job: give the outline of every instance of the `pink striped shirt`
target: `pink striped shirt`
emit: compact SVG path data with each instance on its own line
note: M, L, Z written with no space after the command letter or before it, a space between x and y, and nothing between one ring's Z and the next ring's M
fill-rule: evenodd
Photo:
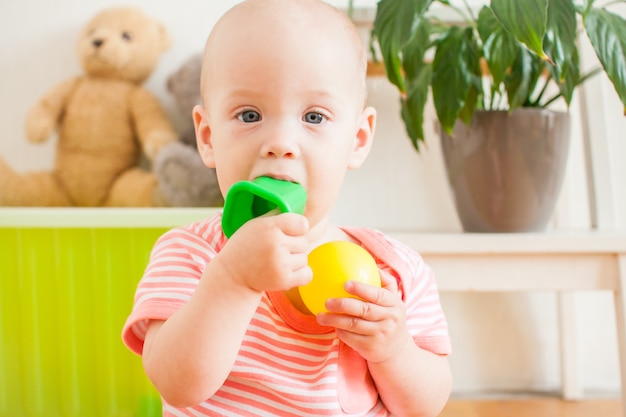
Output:
M310 416L385 416L390 415L380 400L364 359L334 336L334 329L318 325L314 317L300 313L281 292L269 292L264 294L247 330L232 371L222 387L210 398L193 408L182 409L163 404L164 416L283 416L287 415ZM155 244L148 267L137 288L134 307L123 329L123 339L128 348L140 355L149 319L165 320L189 300L197 285L205 267L227 242L221 228L221 214L206 220L167 232ZM373 229L361 228L343 228L375 257L379 268L396 277L407 311L408 329L419 347L441 355L448 355L451 349L446 320L441 308L433 272L413 250Z

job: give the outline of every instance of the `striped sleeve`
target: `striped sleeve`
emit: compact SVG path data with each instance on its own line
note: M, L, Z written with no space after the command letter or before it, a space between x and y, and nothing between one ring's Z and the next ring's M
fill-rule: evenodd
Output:
M203 222L193 224L183 228L176 228L167 232L158 239L152 250L149 263L136 289L133 309L122 330L122 338L127 347L135 353L141 355L146 331L150 320L165 320L189 300L196 288L207 263L215 256L217 243L213 241L220 237L219 228L219 219L212 218Z
M406 307L407 326L417 345L424 349L440 355L447 355L451 353L451 344L448 332L447 320L441 305L434 272L430 266L426 264L419 254L403 243L388 237L384 237L399 259L395 264L406 265L400 271L398 267L395 273L399 275L399 282Z

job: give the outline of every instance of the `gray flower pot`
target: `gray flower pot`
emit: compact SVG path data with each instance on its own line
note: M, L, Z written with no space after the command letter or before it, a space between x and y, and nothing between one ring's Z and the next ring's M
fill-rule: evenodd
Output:
M509 113L505 111L479 111L475 115L469 127L458 120L451 135L441 134L442 148L449 181L458 213L465 232L528 232L545 230L555 207L565 170L569 145L570 118L568 113L539 109L522 108Z

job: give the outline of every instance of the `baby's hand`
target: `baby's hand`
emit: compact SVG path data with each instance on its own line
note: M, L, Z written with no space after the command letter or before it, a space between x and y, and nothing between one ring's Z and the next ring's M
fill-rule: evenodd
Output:
M312 273L307 260L307 252L309 244L307 235L308 229L308 222L305 216L291 213L284 213L276 215L258 217L247 222L233 234L221 252L217 256L231 277L241 283L257 291L281 291L305 284L311 280Z
M361 283L357 281L348 281L345 286L346 291L361 298L345 298L329 299L326 303L326 307L329 312L317 314L317 322L323 325L334 327L339 338L369 362L381 362L391 357L401 350L410 338L406 324L406 309L398 293L397 283L394 277L381 272L382 288Z

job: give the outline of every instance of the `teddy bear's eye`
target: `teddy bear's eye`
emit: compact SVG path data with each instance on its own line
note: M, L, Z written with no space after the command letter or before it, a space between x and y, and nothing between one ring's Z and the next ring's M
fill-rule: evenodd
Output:
M122 39L124 39L126 41L131 41L132 39L132 38L129 32L122 32Z

